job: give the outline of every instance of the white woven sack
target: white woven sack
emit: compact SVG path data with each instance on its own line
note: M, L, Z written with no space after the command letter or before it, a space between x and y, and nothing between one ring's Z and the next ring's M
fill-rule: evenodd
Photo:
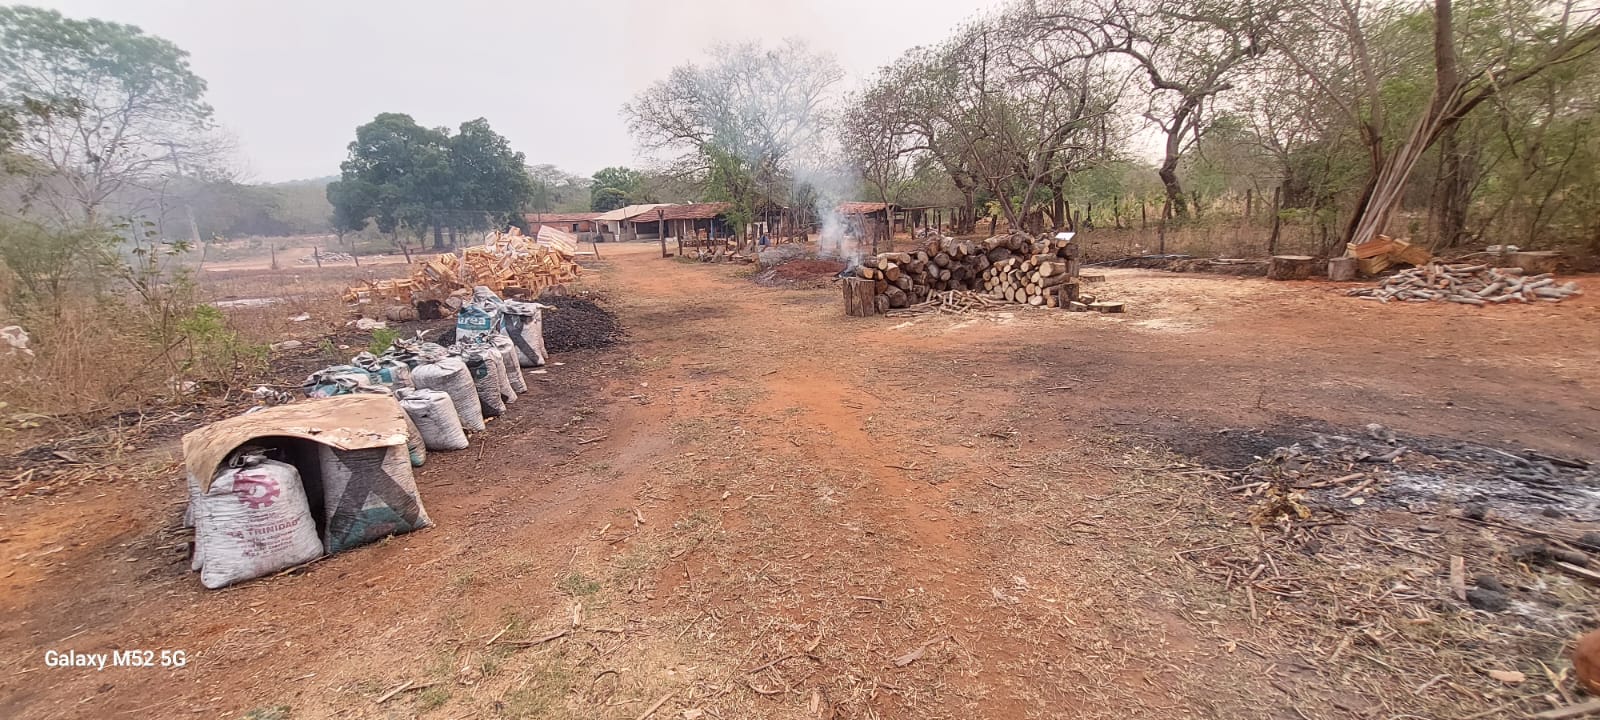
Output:
M215 477L208 491L195 497L196 551L204 587L215 589L299 565L321 557L323 548L298 471L291 465L266 459L258 454L239 458L239 466L225 468Z
M496 334L489 339L495 348L501 355L505 370L513 391L518 394L526 393L528 389L525 378L522 373L515 344L510 338L504 335Z
M538 367L546 364L548 357L542 331L542 310L546 307L537 303L508 301L502 307L502 315L504 332L515 344L519 358L519 364L523 367Z
M509 390L509 381L505 378L503 365L497 352L487 345L473 345L462 350L462 358L465 362L475 387L483 417L497 417L505 413L506 407L504 392Z
M427 450L434 451L450 451L466 449L469 445L469 441L461 426L459 418L448 394L435 390L416 390L406 393L400 400L401 407L420 432Z
M461 359L450 357L419 365L413 370L412 381L417 388L443 391L449 396L463 428L472 431L484 431L485 427L477 389L465 363Z

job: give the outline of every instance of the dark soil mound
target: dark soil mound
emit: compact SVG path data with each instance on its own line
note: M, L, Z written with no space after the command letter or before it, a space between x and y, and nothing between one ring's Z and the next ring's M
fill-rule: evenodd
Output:
M547 294L537 301L553 309L544 310L542 320L546 349L552 353L608 347L621 341L625 334L614 314L589 299L569 296L556 296ZM439 333L435 342L447 346L455 343L455 329L452 325Z
M773 287L820 287L832 283L838 274L845 269L846 264L840 260L809 258L801 258L781 263L756 274L754 278L758 285Z
M620 342L625 334L613 313L587 298L569 297L543 297L539 302L556 308L544 312L543 325L546 348L553 353L607 347Z

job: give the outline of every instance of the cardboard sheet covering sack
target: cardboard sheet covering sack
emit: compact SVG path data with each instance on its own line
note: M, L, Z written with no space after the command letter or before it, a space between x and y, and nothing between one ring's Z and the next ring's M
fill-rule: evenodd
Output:
M197 479L201 493L208 491L212 480L231 452L256 438L269 437L289 437L300 438L338 449L347 450L405 445L407 437L406 417L395 398L386 394L359 393L272 407L219 421L186 434L182 441L186 470Z

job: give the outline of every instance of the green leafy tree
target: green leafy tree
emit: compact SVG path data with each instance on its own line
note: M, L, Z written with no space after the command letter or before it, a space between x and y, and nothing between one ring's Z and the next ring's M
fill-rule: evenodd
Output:
M0 222L0 263L15 279L10 297L4 299L6 306L21 310L39 310L51 316L59 315L68 296L74 293L91 294L102 285L116 264L116 237L102 228L87 226L53 228L23 220Z
M630 204L628 194L619 188L609 187L592 189L590 210L594 212L606 212L624 207Z
M526 168L524 154L511 149L508 140L491 129L486 119L479 118L462 124L459 133L449 139L448 150L451 184L455 191L451 199L460 213L456 216L459 227L470 229L481 229L487 224L498 227L515 221L521 210L529 205L534 195L534 183Z
M600 170L593 175L590 187L591 197L590 211L604 212L637 203L650 202L645 197L645 183L643 175L637 171L626 167L608 167Z
M401 248L400 232L404 229L420 234L433 223L438 213L454 193L449 156L449 139L444 131L421 127L408 114L382 113L370 122L357 128L356 139L348 146L349 156L341 165L341 179L328 184L327 196L342 229L355 229L357 219L370 219Z
M155 185L154 181L178 165L209 162L217 148L201 140L213 111L203 100L207 84L190 69L187 53L167 40L144 33L139 27L97 20L74 20L54 11L23 6L0 7L0 104L12 108L12 125L25 131L13 133L13 152L32 161L24 199L44 204L64 221L96 223L106 203L121 190Z
M421 237L431 227L436 248L444 248L444 229L476 229L513 222L530 201L534 189L522 153L511 150L509 142L481 118L464 123L453 137L446 129L423 128L406 114L384 113L357 129L357 139L349 145L349 157L341 166L341 178L327 185L326 196L332 207L332 223L338 231L359 231L370 220L404 250L399 236L403 229Z

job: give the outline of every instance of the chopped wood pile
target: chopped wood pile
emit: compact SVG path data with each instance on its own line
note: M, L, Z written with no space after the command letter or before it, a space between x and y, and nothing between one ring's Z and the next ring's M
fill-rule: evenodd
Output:
M1551 272L1529 275L1520 267L1497 268L1484 264L1469 265L1459 264L1429 263L1423 266L1399 272L1382 280L1377 286L1351 290L1346 294L1387 303L1391 301L1426 302L1444 301L1478 306L1508 303L1557 302L1582 293L1576 281L1558 285Z
M951 290L934 293L928 300L900 309L892 309L884 314L888 317L913 317L931 314L939 315L948 314L965 315L977 311L997 310L1012 307L1014 303L993 297L990 293L961 290ZM1087 310L1106 313L1124 313L1125 302L1095 302L1092 296L1085 294L1080 296L1088 301L1073 303L1082 307L1068 309Z
M1354 257L1361 272L1368 275L1375 275L1397 264L1403 264L1419 267L1429 264L1433 259L1431 253L1425 248L1415 245L1404 239L1394 239L1382 234L1362 244L1347 244L1346 257Z
M346 303L364 299L391 298L410 303L422 300L440 300L462 291L470 292L475 286L485 286L501 296L536 296L546 289L577 280L580 270L575 261L576 241L570 234L547 226L540 229L537 238L524 235L515 226L507 232L492 232L485 236L483 245L465 248L460 254L449 253L420 258L411 265L409 279L369 281L348 289L345 294Z
M300 264L309 264L325 262L354 262L355 258L352 254L343 252L333 252L323 251L300 257L297 261Z
M1035 238L1021 231L977 241L957 240L933 234L922 238L923 247L914 252L883 253L868 257L846 274L872 283L870 295L863 286L855 303L851 303L854 282L846 285L847 314L854 307L863 314L886 314L892 309L917 309L924 312L961 312L998 303L1017 303L1040 307L1061 307L1085 311L1094 298L1080 298L1078 246L1071 240L1045 236Z

